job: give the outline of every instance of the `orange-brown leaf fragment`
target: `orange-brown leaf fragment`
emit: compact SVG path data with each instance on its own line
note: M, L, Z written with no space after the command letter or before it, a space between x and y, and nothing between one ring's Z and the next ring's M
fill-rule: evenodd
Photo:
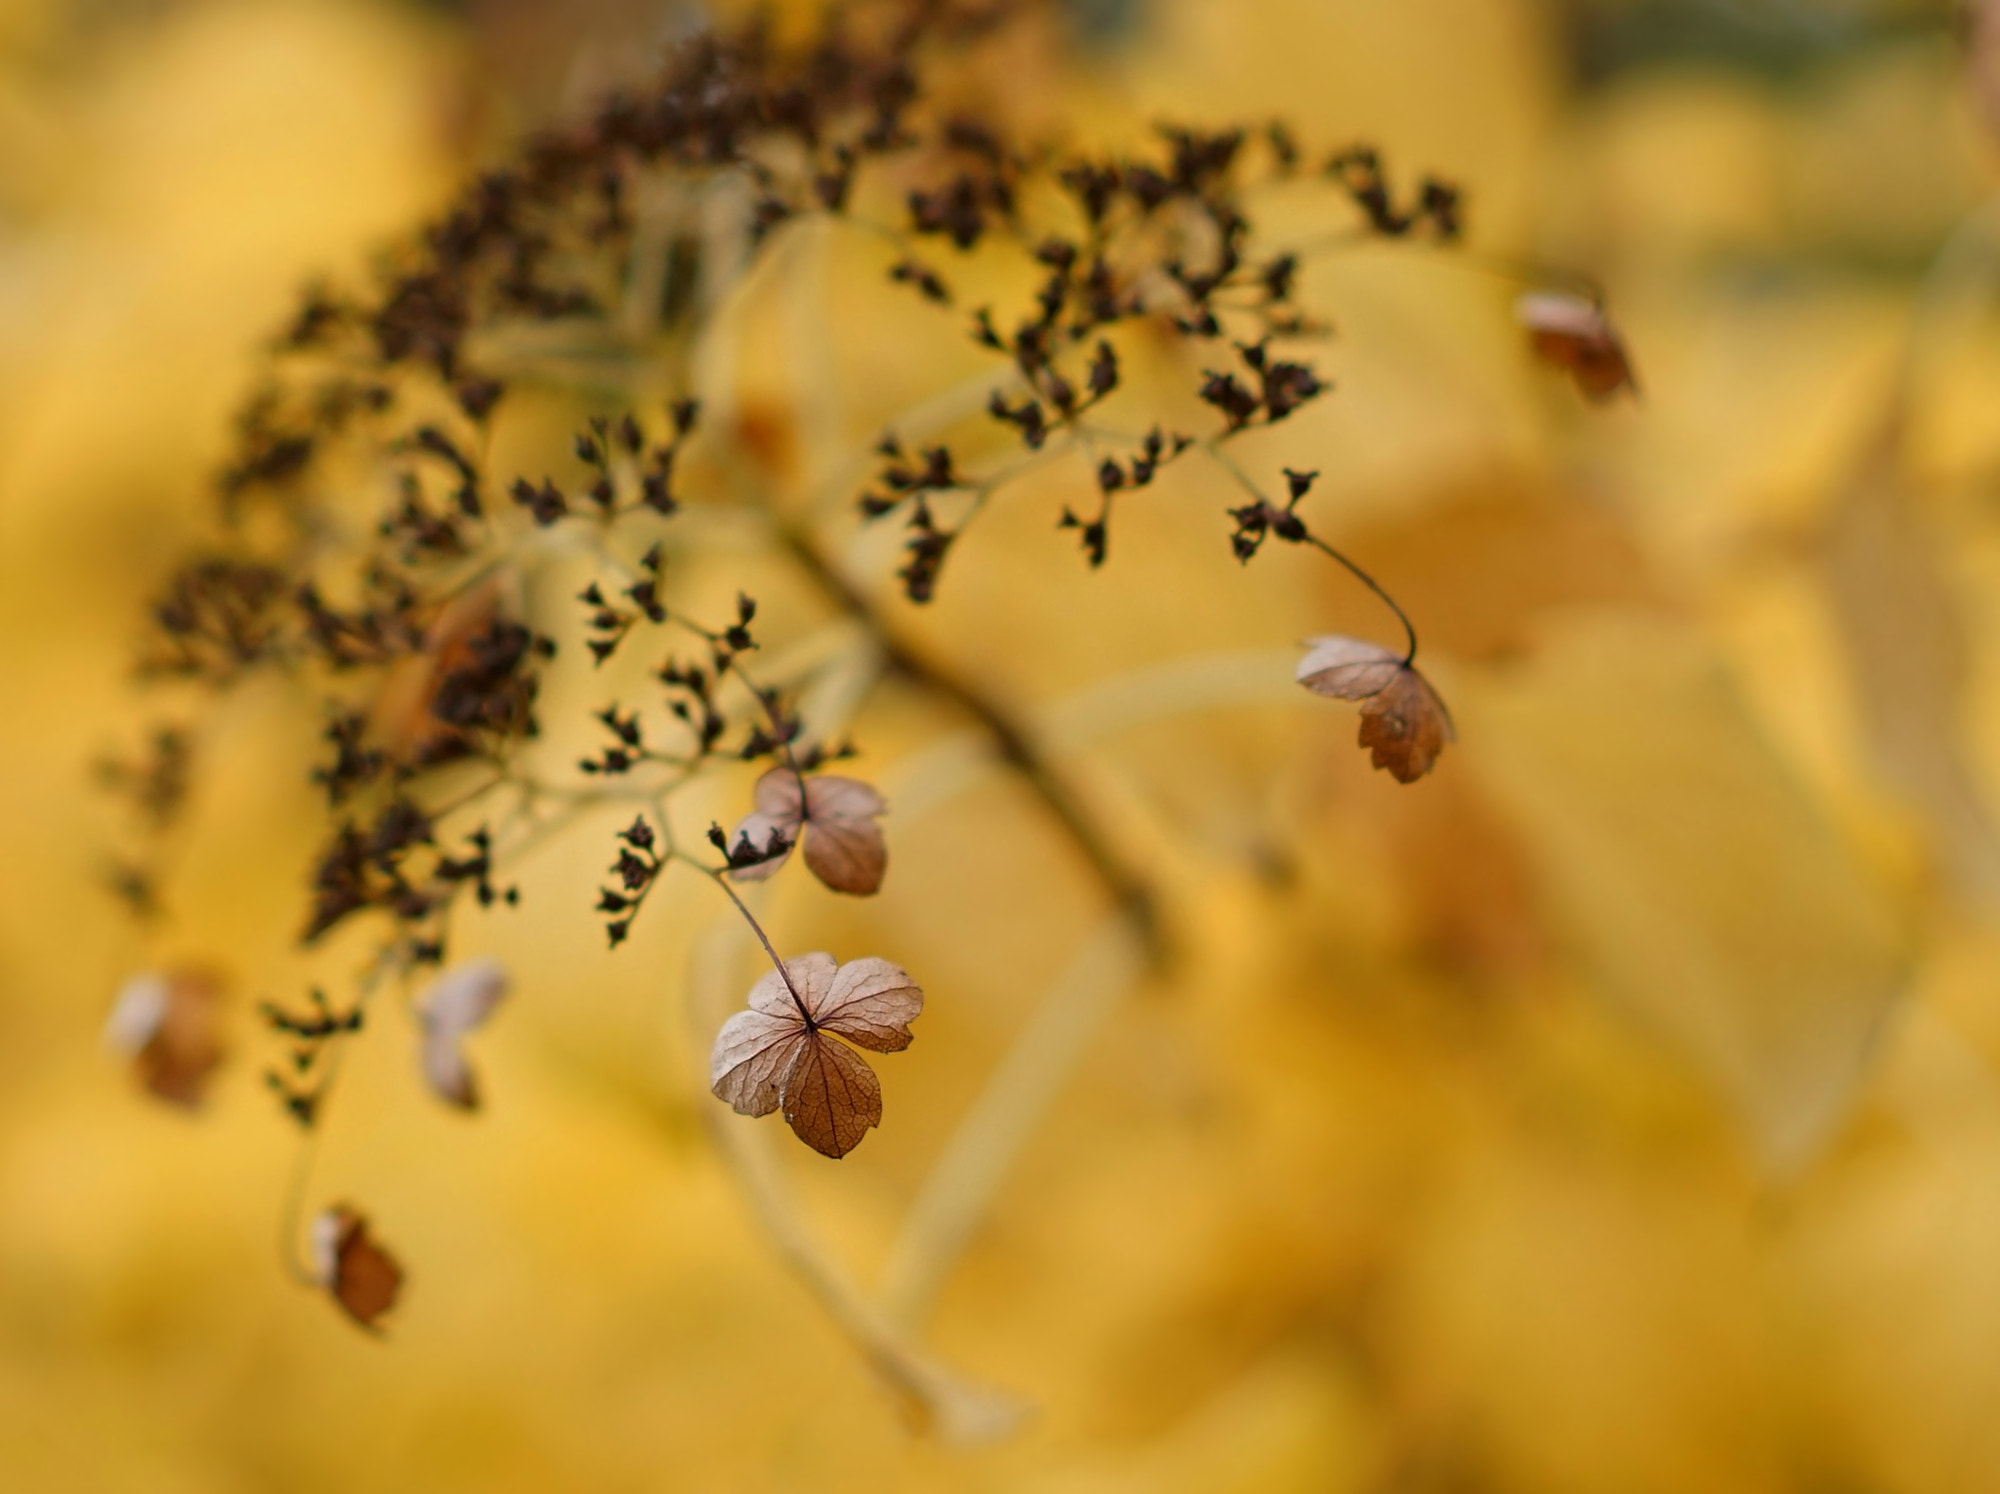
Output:
M1624 389L1637 394L1636 380L1623 343L1600 305L1582 297L1565 293L1540 291L1523 294L1515 301L1515 318L1528 331L1535 354L1545 362L1568 372L1584 395L1594 401L1606 401Z
M719 1031L711 1056L711 1090L739 1113L758 1117L779 1109L799 1139L828 1157L839 1158L853 1149L882 1116L880 1084L869 1065L848 1043L879 1052L900 1051L914 1039L908 1024L922 1011L923 993L902 969L874 956L840 965L821 951L790 959L751 988L747 1010L732 1016Z
M1297 681L1316 694L1361 702L1360 745L1370 748L1374 767L1385 769L1405 784L1425 775L1455 734L1449 713L1431 686L1403 655L1364 640L1332 635L1309 640L1309 650L1296 670Z
M338 1205L321 1212L311 1223L311 1246L316 1277L337 1303L359 1326L375 1332L380 1318L395 1305L405 1276L399 1264L370 1234L366 1217L346 1205Z
M105 1041L113 1050L129 1056L140 1084L157 1098L183 1108L196 1109L226 1051L219 1031L220 980L208 971L187 969L136 975L121 988L104 1028Z
M485 1022L507 992L508 978L505 969L495 959L484 957L464 962L443 973L417 1000L415 1009L422 1032L420 1063L429 1087L445 1102L466 1110L477 1109L479 1100L477 1083L463 1051L464 1036Z
M888 807L874 787L858 780L832 775L804 778L789 767L777 767L762 775L754 790L755 811L737 824L728 841L733 848L747 843L758 851L775 843L785 847L777 854L731 871L736 880L760 880L771 875L788 859L791 849L803 840L805 862L817 878L833 891L868 896L879 890L886 868L886 843L876 820Z
M473 661L475 640L499 618L506 583L497 576L449 600L430 621L420 648L391 662L368 712L368 739L395 764L420 764L450 755L464 740L464 731L437 715L440 694L453 673Z

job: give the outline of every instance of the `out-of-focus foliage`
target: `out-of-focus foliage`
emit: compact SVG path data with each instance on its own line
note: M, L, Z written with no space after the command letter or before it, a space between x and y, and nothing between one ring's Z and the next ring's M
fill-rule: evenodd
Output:
M1023 114L1123 137L1160 113L1221 122L1283 111L1322 140L1363 136L1469 187L1476 251L1587 269L1609 288L1645 397L1598 411L1530 359L1508 313L1517 285L1472 263L1364 250L1311 271L1341 325L1324 362L1339 391L1288 426L1270 458L1322 470L1311 511L1414 615L1459 736L1432 778L1403 789L1353 751L1354 716L1290 684L1297 637L1381 629L1379 612L1299 554L1229 561L1221 487L1179 477L1128 508L1112 565L1088 574L1049 528L1071 488L1016 494L914 629L927 649L1028 700L1166 886L1180 968L1115 1004L939 1299L929 1338L952 1362L1040 1408L1014 1440L970 1453L911 1439L873 1378L777 1262L715 1157L681 1073L707 1051L671 1015L697 919L663 915L612 959L586 906L604 844L556 846L477 933L513 972L514 996L480 1037L477 1120L427 1106L401 1031L356 1047L317 1186L359 1192L410 1273L389 1337L370 1341L283 1275L271 1246L294 1142L239 1061L193 1119L146 1103L97 1031L145 946L98 888L110 829L87 765L119 742L133 617L200 518L233 403L294 285L411 223L519 116L621 75L620 41L673 34L685 17L605 5L567 32L518 2L440 11L230 0L133 7L11 0L0 12L0 1042L0 1482L20 1490L713 1489L1964 1491L2000 1484L2000 1080L2000 489L1995 167L1942 6L1167 0L1090 8L1092 55L1059 75L1037 53L1004 82ZM813 1219L866 1281L895 1258L891 1230L999 1053L1074 959L1100 994L1082 872L1001 779L969 774L924 710L892 698L870 724L894 869L860 912L805 888L772 905L795 948L883 949L923 979L922 1041L881 1069L889 1121L850 1159L786 1158ZM170 956L283 977L306 869L258 856L306 802L270 765L318 730L247 694L203 796ZM746 310L740 359L708 371L771 430L774 469L823 473L872 407L924 386L893 345L847 343L830 369L777 296Z

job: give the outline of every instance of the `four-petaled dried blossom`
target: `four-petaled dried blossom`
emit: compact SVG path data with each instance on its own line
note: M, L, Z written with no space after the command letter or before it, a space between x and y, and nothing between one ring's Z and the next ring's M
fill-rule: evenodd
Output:
M913 1041L908 1025L922 1010L923 994L903 970L875 956L839 965L823 951L793 958L758 982L748 995L749 1009L730 1018L718 1033L711 1057L711 1090L741 1115L763 1116L778 1108L799 1138L827 1157L839 1158L853 1149L882 1116L880 1085L870 1066L847 1043L878 1052L900 1051Z
M887 849L876 819L888 806L873 787L858 780L832 775L806 778L787 765L770 770L758 781L754 793L755 812L740 821L727 840L734 879L759 880L773 874L803 837L805 862L821 882L834 891L867 896L878 891L886 869Z
M364 1328L374 1331L380 1318L394 1306L403 1282L403 1271L394 1258L370 1235L366 1217L349 1207L339 1204L316 1215L310 1226L311 1261L315 1278L351 1318Z
M419 998L414 1008L422 1029L421 1066L427 1082L441 1100L467 1110L477 1109L479 1102L477 1086L462 1049L463 1036L484 1023L508 991L508 977L504 967L491 957L481 957L456 966L442 974Z
M225 1053L218 1029L219 981L205 971L183 970L135 975L120 990L102 1032L108 1047L131 1058L143 1088L162 1100L191 1110L200 1104L212 1074Z
M1296 680L1316 694L1362 702L1359 744L1372 750L1373 766L1386 769L1402 783L1411 783L1428 772L1441 752L1456 737L1449 714L1430 684L1399 653L1362 640L1336 635L1309 639L1309 651L1297 667Z
M1621 340L1599 304L1571 293L1527 292L1517 299L1514 309L1517 321L1529 332L1533 349L1542 360L1569 372L1584 396L1599 402L1610 398L1622 389L1637 392L1636 380Z

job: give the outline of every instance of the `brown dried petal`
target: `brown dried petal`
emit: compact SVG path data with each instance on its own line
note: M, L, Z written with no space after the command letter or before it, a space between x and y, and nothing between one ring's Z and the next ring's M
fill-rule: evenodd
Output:
M1387 770L1401 782L1409 784L1429 771L1443 749L1455 736L1448 713L1432 688L1414 669L1404 669L1396 679L1362 705L1359 744L1371 749L1373 765Z
M328 1209L315 1218L310 1230L317 1277L344 1311L365 1329L375 1330L378 1320L395 1305L404 1277L398 1262L369 1234L366 1217L344 1205Z
M841 1043L816 1033L807 1035L782 1083L785 1119L798 1137L823 1155L837 1159L853 1149L869 1129L879 1123L882 1113L880 1083L865 1060Z
M1637 392L1636 381L1620 338L1600 306L1581 297L1557 292L1529 292L1516 300L1515 318L1529 333L1535 353L1544 361L1569 372L1581 391L1591 400L1607 400L1623 388Z
M923 992L901 968L874 956L841 965L827 990L812 1008L816 1025L866 1048L881 1052L901 1051L914 1039L907 1025L922 1012Z
M478 1107L477 1086L462 1049L462 1036L483 1023L506 994L509 979L503 966L491 958L478 958L447 970L419 999L415 1009L424 1034L419 1057L428 1084L446 1102L469 1110Z
M857 895L871 895L879 889L886 870L887 847L876 819L887 807L875 788L861 781L837 776L823 776L807 781L805 804L806 829L804 855L809 869L831 890Z
M122 987L104 1027L104 1040L116 1051L129 1055L140 1083L151 1094L168 1103L191 1109L197 1107L226 1051L220 1037L218 1014L220 982L213 974L195 969L136 975Z

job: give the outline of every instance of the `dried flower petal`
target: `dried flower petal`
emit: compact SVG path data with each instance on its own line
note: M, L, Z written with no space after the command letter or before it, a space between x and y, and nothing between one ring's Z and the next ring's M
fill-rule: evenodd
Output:
M749 993L749 1009L732 1016L719 1031L711 1057L711 1090L740 1114L760 1116L780 1108L797 1136L822 1154L837 1158L850 1151L881 1118L880 1084L866 1061L829 1033L878 1052L899 1051L913 1040L908 1024L922 1011L922 992L899 967L873 956L838 967L829 954L815 953L785 961L784 971L767 974Z
M1600 402L1625 389L1637 393L1637 383L1621 340L1600 305L1576 295L1554 292L1529 292L1518 298L1514 308L1517 321L1529 332L1535 353L1544 361L1569 372L1584 396Z
M805 1040L787 1071L782 1089L784 1117L797 1136L822 1155L837 1158L856 1147L868 1129L878 1124L882 1114L881 1085L867 1062L847 1046L814 1035Z
M1373 765L1387 770L1401 782L1410 783L1428 772L1441 752L1456 737L1448 711L1427 681L1399 653L1365 641L1337 635L1309 639L1310 650L1297 667L1296 680L1317 694L1362 702L1359 744L1371 749Z
M415 1010L422 1028L421 1065L429 1086L446 1102L468 1110L477 1108L479 1102L476 1082L462 1050L462 1037L485 1022L508 991L508 975L498 961L486 956L457 965L440 976L417 1001Z
M366 1217L346 1205L338 1205L321 1212L311 1224L311 1247L315 1276L344 1311L365 1329L376 1330L378 1320L395 1305L404 1279L402 1269L392 1256L369 1234Z
M142 1087L162 1101L191 1109L200 1104L211 1076L226 1053L218 1029L219 979L204 970L179 970L162 973L150 972L132 977L120 990L104 1028L104 1041L115 1051L130 1056Z
M886 868L887 847L876 819L888 806L872 785L832 774L803 779L790 767L777 767L762 775L754 790L755 811L738 824L727 840L732 849L746 841L757 851L778 843L784 848L768 858L734 868L730 874L737 880L761 880L776 871L802 839L807 866L830 890L866 896L878 891Z

